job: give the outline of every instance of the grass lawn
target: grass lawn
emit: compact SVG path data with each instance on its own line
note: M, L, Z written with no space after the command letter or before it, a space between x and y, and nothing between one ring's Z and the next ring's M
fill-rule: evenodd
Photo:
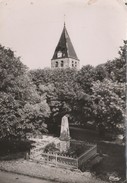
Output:
M70 135L72 139L74 139L88 142L93 144L98 142L100 139L97 132L95 131L88 130L75 128L71 127L73 128L70 128Z

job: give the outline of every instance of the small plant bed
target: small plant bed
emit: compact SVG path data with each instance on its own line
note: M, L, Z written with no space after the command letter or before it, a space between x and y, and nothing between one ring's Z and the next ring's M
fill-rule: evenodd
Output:
M85 142L81 141L71 140L70 143L70 147L67 152L60 152L59 146L54 143L53 142L48 144L49 145L45 146L44 150L41 154L41 159L42 161L48 163L46 164L50 164L50 163L61 167L62 166L69 168L76 168L80 169L81 165L86 162L97 153L97 150L96 145L94 145L86 144Z
M71 140L70 141L69 149L65 152L61 152L61 140L60 142L59 138L53 138L55 137L50 138L48 137L48 141L44 141L47 140L44 138L38 141L38 143L36 143L34 148L31 149L30 155L30 159L36 162L49 164L53 164L53 166L57 166L71 169L72 168L80 168L82 164L92 157L97 153L97 149L96 145L92 145L84 142L85 141ZM69 145L67 144L66 144L67 146ZM46 143L43 143L44 142Z
M76 157L76 158L80 156L91 148L91 146L86 144L84 143L86 142L71 141L70 146L70 148L66 154L66 155L70 155Z
M44 149L44 153L53 153L51 154L55 153L53 154L57 153L59 155L71 156L72 157L77 158L87 151L91 148L91 145L84 144L86 143L82 141L78 141L72 140L74 141L70 141L70 147L68 151L66 152L60 152L59 148L56 148L56 145L53 143L48 144Z

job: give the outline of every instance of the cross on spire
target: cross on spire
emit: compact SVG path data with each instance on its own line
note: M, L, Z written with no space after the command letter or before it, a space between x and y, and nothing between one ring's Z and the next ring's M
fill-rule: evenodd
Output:
M65 23L66 15L64 13L64 27L66 24Z

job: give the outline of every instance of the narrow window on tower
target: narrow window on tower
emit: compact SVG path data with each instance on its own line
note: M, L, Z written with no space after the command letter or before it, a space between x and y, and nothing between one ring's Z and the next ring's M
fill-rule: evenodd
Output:
M61 67L65 66L64 65L64 62L62 60L61 62Z
M75 62L75 67L77 67L77 62Z
M72 61L72 67L74 67L74 61Z
M58 61L56 61L55 66L56 67L58 67Z

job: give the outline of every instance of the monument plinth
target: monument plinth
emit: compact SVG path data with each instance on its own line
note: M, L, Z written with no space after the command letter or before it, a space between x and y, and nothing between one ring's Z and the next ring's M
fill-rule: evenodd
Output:
M61 125L60 138L59 137L60 141L60 152L67 152L70 147L70 135L69 126L68 119L67 115L66 115L62 117Z

